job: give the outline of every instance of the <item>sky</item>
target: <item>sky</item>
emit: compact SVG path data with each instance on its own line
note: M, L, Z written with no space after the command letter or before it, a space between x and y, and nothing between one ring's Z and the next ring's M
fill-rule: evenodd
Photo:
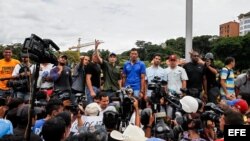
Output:
M160 44L169 39L180 37L185 37L185 9L186 0L0 0L0 44L6 44L23 43L24 39L28 37L33 33L43 38L51 39L59 46L62 51L68 50L69 47L76 46L78 42L78 38L81 38L81 43L85 43L92 42L96 39L104 41L104 43L100 45L100 49L107 49L112 52L120 53L134 47L137 40L142 40L156 44ZM238 15L242 13L246 13L250 11L250 0L193 0L193 36L208 35L219 35L219 25L234 20L238 21ZM81 49L81 53L94 48L94 45Z

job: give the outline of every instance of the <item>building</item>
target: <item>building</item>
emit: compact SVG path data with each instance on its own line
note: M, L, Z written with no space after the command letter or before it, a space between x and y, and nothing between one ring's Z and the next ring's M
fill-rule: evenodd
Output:
M231 21L220 25L220 37L232 37L239 36L239 23L235 21Z
M243 36L250 32L250 12L249 12L245 14L240 14L238 17L238 18L240 22L240 36Z

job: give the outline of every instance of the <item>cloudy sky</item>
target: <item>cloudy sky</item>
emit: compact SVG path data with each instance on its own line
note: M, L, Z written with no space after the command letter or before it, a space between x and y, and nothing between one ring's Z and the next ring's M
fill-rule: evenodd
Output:
M82 43L90 42L99 39L104 41L101 48L119 53L130 48L135 47L134 43L138 40L150 41L156 44L160 44L168 39L185 36L185 4L186 0L0 0L0 44L11 44L24 41L25 37L29 37L32 32L44 38L49 38L59 45L62 50L67 50L68 47L77 45L78 37L82 38ZM205 35L218 35L219 31L219 24L233 20L237 20L237 16L241 13L246 13L250 11L250 0L193 0L193 32L194 36ZM81 49L81 51L86 51L95 47L91 46L86 48Z

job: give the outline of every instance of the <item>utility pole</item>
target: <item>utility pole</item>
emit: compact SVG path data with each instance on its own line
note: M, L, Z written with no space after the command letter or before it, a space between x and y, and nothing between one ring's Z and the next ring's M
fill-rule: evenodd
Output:
M193 51L192 50L192 26L193 22L192 24L193 20L193 0L186 0L186 33L185 48L185 58L186 62L189 62L190 60L190 56L189 52Z

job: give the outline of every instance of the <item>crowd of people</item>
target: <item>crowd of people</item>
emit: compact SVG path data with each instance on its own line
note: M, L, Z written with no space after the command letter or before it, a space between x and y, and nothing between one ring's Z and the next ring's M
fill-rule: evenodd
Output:
M117 53L110 53L107 60L102 57L98 51L100 43L97 39L95 45L95 50L92 56L81 56L79 63L73 69L67 66L68 56L59 54L57 66L49 63L41 63L37 81L33 80L36 67L29 59L29 54L22 53L20 61L12 58L12 50L6 46L3 52L4 58L0 60L0 141L21 141L25 140L38 141L125 141L144 141L177 140L206 141L223 140L224 125L241 125L250 124L250 110L248 106L250 102L250 70L235 77L234 72L236 61L232 56L225 59L225 66L220 70L214 66L214 57L212 53L208 53L202 58L197 51L192 51L190 54L191 61L183 64L178 64L179 57L174 54L170 55L166 60L167 68L162 68L161 63L163 59L160 54L154 54L149 68L138 58L139 51L135 48L130 50L130 58L121 67L117 63ZM29 113L32 91L38 92L34 95L35 103L35 108L32 109L31 116ZM32 119L32 127L29 139L25 138L28 131L26 127L29 121L30 116ZM36 88L33 88L35 82Z

